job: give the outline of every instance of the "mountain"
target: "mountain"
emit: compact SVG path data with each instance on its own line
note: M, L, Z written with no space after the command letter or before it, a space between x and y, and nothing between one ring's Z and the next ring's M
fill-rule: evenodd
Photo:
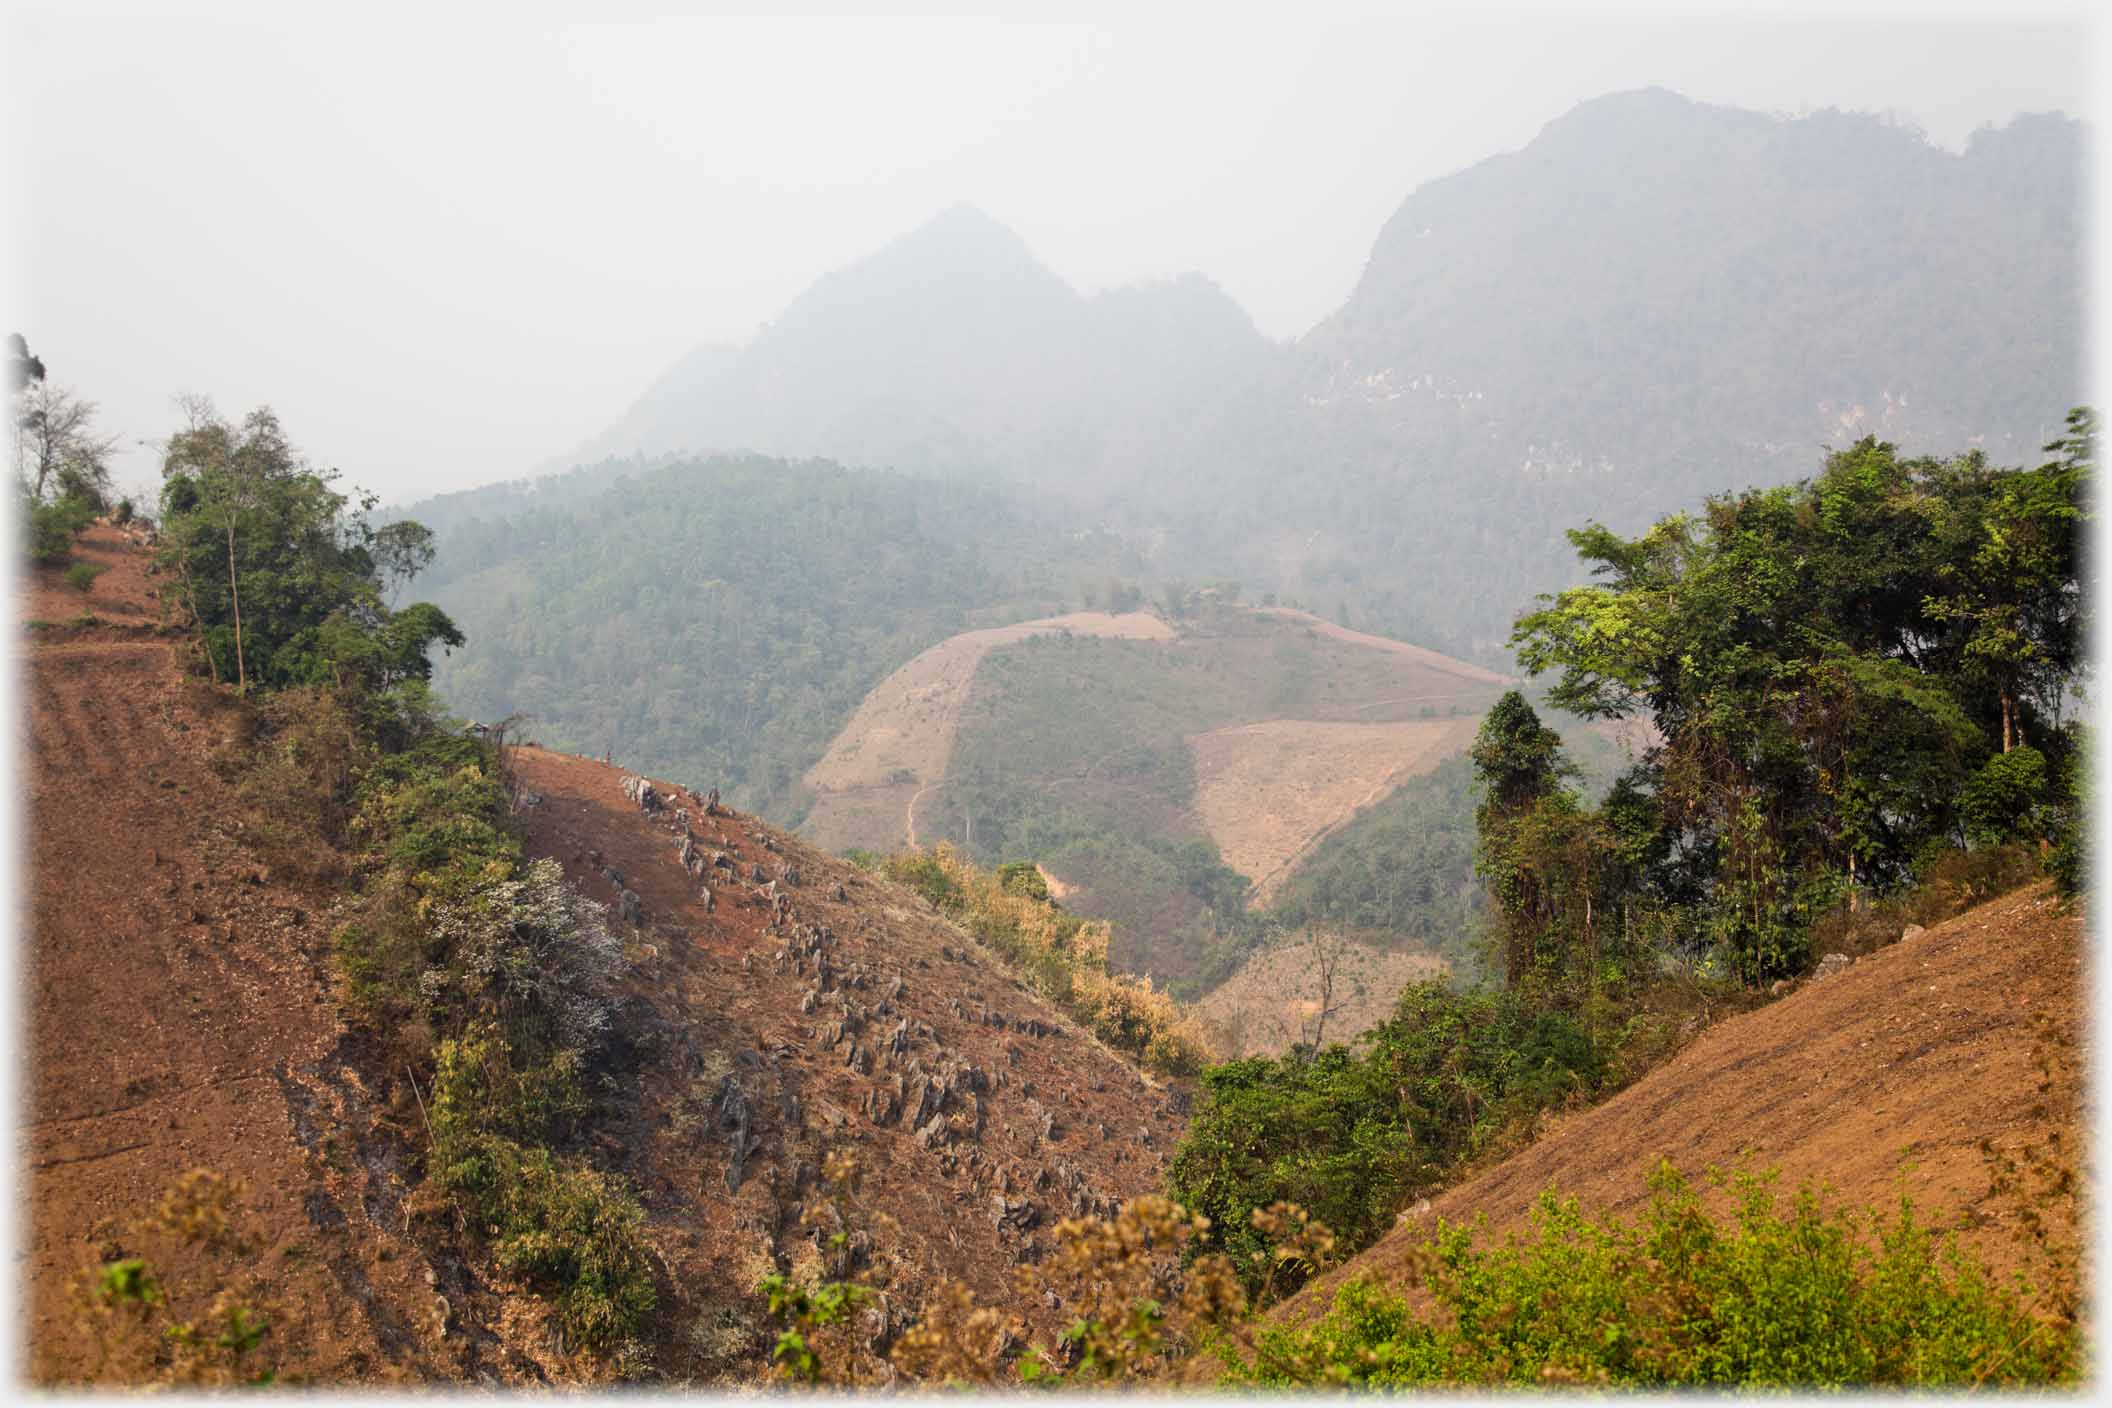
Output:
M580 458L635 452L747 450L794 457L823 456L904 469L962 470L1117 487L1124 472L1165 448L1195 411L1250 383L1275 352L1224 292L1197 275L1087 299L1039 263L1018 236L973 207L955 206L868 257L820 279L739 353L706 345L683 357L618 423L583 449Z
M1657 88L1590 101L1549 125L1527 148L1422 187L1389 219L1348 302L1299 343L1304 398L1368 433L1406 481L1488 509L1525 500L1552 556L1558 530L1590 514L1625 529L1713 490L1784 481L1812 471L1817 447L1876 434L1918 451L1982 447L1999 462L2031 462L2082 393L2081 126L2058 117L2030 117L1976 134L1963 153L1944 152L1910 128L1832 110L1791 121L1696 103Z
M1723 489L1787 481L1815 470L1822 448L1876 433L1918 452L1981 447L2000 462L2030 462L2081 394L2081 124L2056 116L2021 117L1949 153L1896 122L1831 110L1793 119L1717 107L1654 88L1589 101L1547 126L1528 146L1418 187L1385 225L1346 304L1292 346L1270 343L1224 292L1199 275L1085 298L1040 264L1014 232L961 206L815 284L744 349L699 348L579 456L749 450L867 465L973 473L1041 485L1130 536L1159 576L1227 576L1313 604L1342 622L1496 662L1513 612L1576 575L1563 531L1593 517L1625 530Z

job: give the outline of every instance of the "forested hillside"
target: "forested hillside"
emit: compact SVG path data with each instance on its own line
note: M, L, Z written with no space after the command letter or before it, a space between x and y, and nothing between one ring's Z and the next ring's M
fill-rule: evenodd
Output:
M1084 574L1120 565L1118 548L1101 538L1054 535L1017 490L752 457L677 462L633 473L627 464L602 467L553 504L502 517L468 516L442 535L433 591L462 624L472 644L440 665L435 682L453 709L478 718L526 713L531 734L547 744L721 787L729 799L789 821L801 810L797 779L872 685L915 652L969 624L977 609L1010 607L1024 617L1075 592L1061 562Z

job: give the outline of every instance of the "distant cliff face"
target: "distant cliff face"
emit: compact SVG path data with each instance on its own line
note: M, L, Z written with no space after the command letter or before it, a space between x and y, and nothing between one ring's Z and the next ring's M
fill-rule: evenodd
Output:
M1807 472L1812 447L1872 433L1948 449L1981 442L1999 458L2031 457L2080 393L2082 254L2079 222L2081 127L2059 118L2031 118L1978 134L1961 155L1873 117L1826 112L1791 121L1689 102L1660 89L1589 102L1548 126L1530 146L1418 189L1386 225L1351 299L1301 343L1308 402L1357 408L1392 439L1414 445L1464 422L1481 435L1489 463L1530 479L1613 476L1704 445L1719 459L1673 489L1731 488L1745 477Z

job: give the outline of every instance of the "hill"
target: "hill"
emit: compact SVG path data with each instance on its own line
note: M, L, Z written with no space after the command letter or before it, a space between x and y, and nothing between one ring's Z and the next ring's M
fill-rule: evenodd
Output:
M159 627L142 553L120 530L99 523L82 538L80 557L106 567L84 602L101 623L34 627L25 660L30 845L26 875L23 1291L28 1373L42 1383L70 1377L92 1362L74 1291L85 1266L135 1249L127 1224L149 1212L178 1178L199 1166L243 1181L263 1236L249 1262L292 1322L280 1331L288 1370L317 1378L463 1378L508 1368L488 1342L445 1338L433 1315L435 1262L402 1234L401 1140L381 1127L389 1113L358 1070L361 1044L337 1013L326 892L277 877L246 835L236 791L214 765L248 730L243 710L184 671L185 644ZM40 614L70 595L54 569L37 569L28 606Z
M80 551L108 568L87 599L112 621L32 629L28 684L32 842L29 902L26 1300L32 1375L46 1383L90 1374L98 1352L75 1292L88 1269L143 1250L134 1227L190 1169L240 1179L237 1209L258 1240L236 1265L268 1306L278 1372L310 1381L572 1382L612 1371L564 1344L549 1308L457 1226L426 1178L431 1101L396 1058L416 1034L375 1030L354 1004L338 955L362 857L275 847L252 797L260 739L281 726L181 670L184 644L145 613L152 587L136 544L98 525ZM1184 1092L1138 1070L1011 978L995 956L913 893L820 853L748 814L692 812L700 842L726 858L706 898L680 857L674 808L642 809L622 770L540 748L507 749L525 861L552 858L623 937L623 978L592 1070L592 1110L561 1152L636 1190L659 1303L632 1373L721 1382L760 1375L770 1346L754 1282L770 1268L810 1275L820 1263L801 1212L825 1208L827 1153L850 1150L863 1167L862 1215L893 1219L882 1248L861 1228L851 1255L886 1259L891 1294L860 1339L880 1351L942 1275L1004 1298L1014 1262L1037 1255L1056 1219L1148 1192L1183 1124ZM156 1256L173 1282L209 1274L200 1261ZM47 572L30 600L67 590Z
M1392 1234L1299 1293L1282 1314L1318 1315L1344 1280L1361 1275L1397 1284L1405 1256L1443 1222L1478 1224L1490 1242L1524 1230L1530 1205L1548 1187L1576 1197L1588 1211L1633 1216L1648 1199L1647 1175L1662 1158L1697 1182L1710 1166L1778 1170L1786 1190L1812 1179L1844 1206L1893 1207L1904 1188L1930 1225L1956 1228L1999 1272L2030 1264L2030 1241L2017 1209L1992 1195L1984 1141L2010 1157L2053 1139L2072 1157L2085 1143L2080 1094L2085 996L2082 916L2060 908L2044 882L1996 899L1801 985L1780 1000L1707 1028L1674 1058L1601 1106L1556 1119L1523 1151L1415 1207Z
M821 794L801 831L827 848L879 850L948 839L987 863L1036 860L1064 887L1066 907L1117 922L1119 965L1186 985L1222 976L1259 922L1252 918L1316 842L1376 798L1463 748L1502 677L1420 648L1344 631L1295 610L1246 608L1204 597L1169 624L1164 616L1079 614L999 632L971 632L919 656L870 695L806 780Z

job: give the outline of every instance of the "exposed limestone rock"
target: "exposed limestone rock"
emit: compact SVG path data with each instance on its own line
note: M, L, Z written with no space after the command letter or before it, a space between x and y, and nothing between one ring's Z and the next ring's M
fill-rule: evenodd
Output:
M1853 964L1854 960L1846 955L1837 953L1828 955L1820 961L1811 976L1811 981L1816 982L1832 976L1844 970Z

